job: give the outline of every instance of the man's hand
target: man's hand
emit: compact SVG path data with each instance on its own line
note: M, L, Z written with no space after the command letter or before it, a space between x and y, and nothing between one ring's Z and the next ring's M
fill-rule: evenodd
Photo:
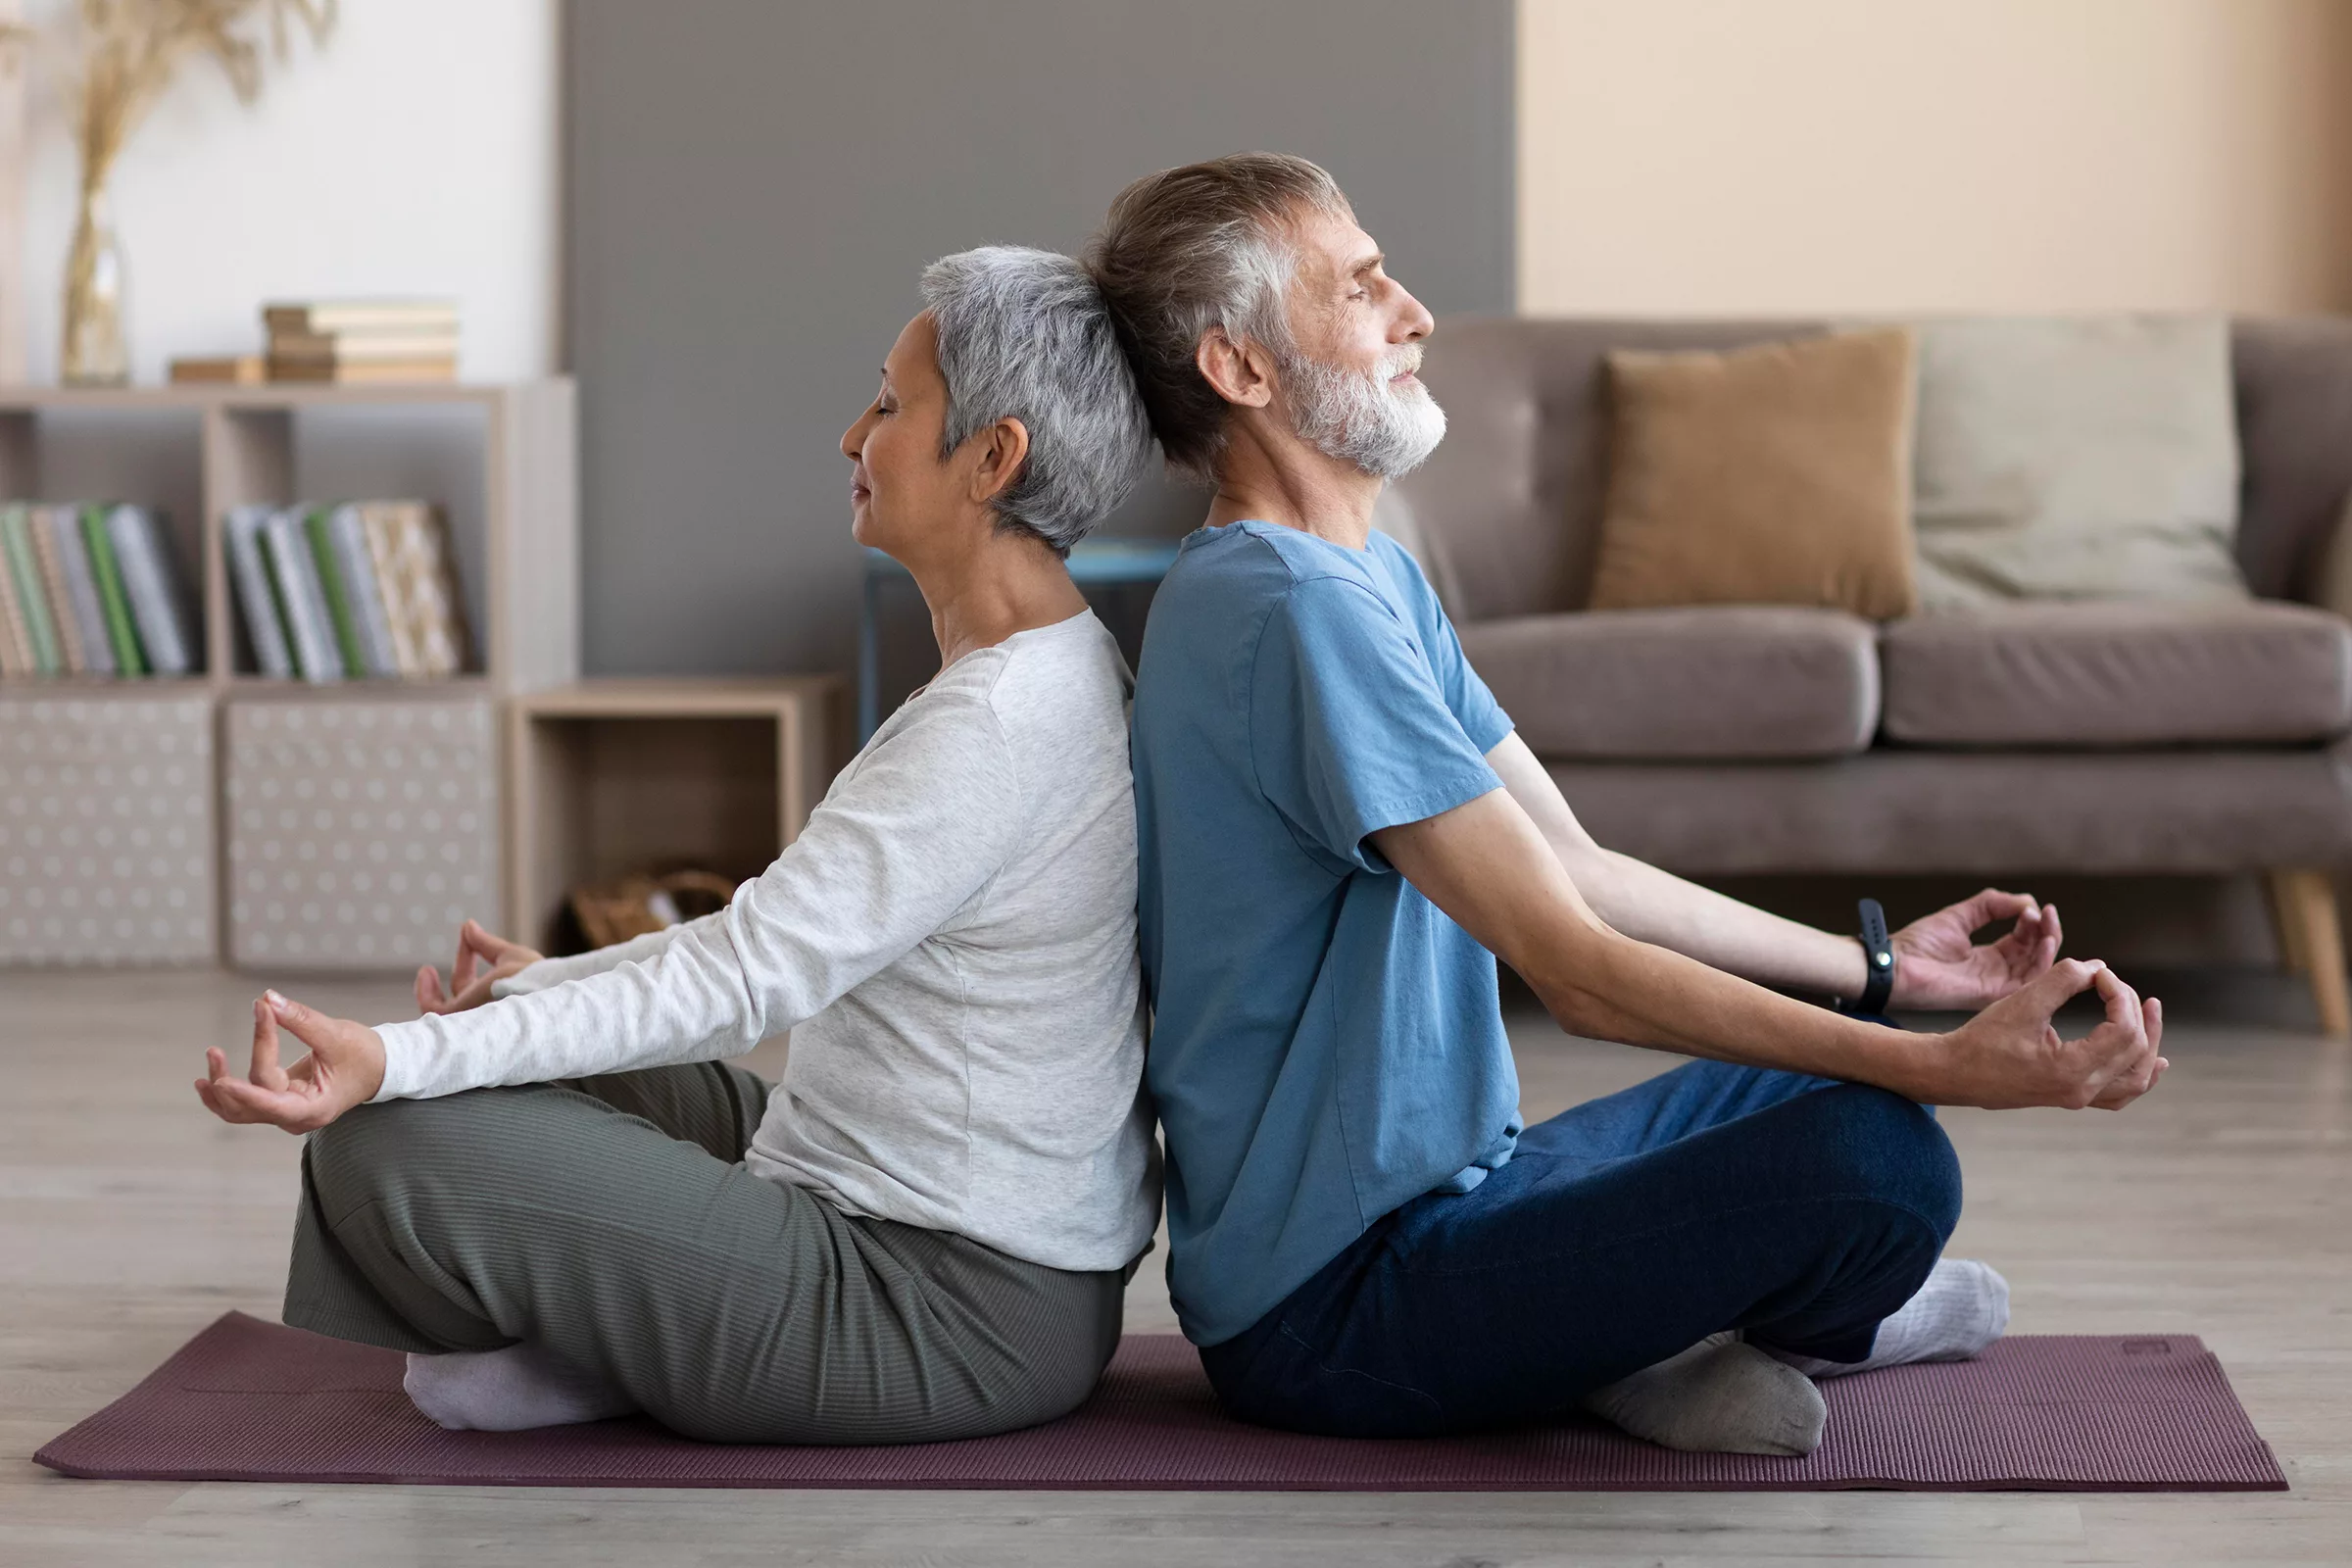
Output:
M223 1053L216 1047L206 1052L209 1078L194 1081L197 1095L209 1109L225 1122L272 1124L290 1133L305 1134L327 1125L352 1106L368 1102L382 1086L386 1056L381 1039L372 1029L351 1020L330 1018L270 991L255 1003L250 1080L231 1075ZM309 1054L289 1068L279 1066L278 1030L280 1024L311 1049Z
M491 1000L492 985L542 959L543 954L491 933L469 918L462 924L456 956L446 991L439 973L429 965L420 967L416 978L416 998L420 1011L429 1015L471 1009Z
M2039 906L2032 896L1987 889L1970 899L1919 919L1892 935L1891 945L1897 958L1889 1006L1928 1009L1976 1009L2006 998L2049 971L2061 947L2062 932L2055 906ZM2015 918L2011 930L1990 944L1976 945L1972 933L2000 919Z
M1926 1064L1927 1080L1913 1097L1930 1102L1998 1109L2031 1106L2120 1109L2154 1086L2168 1064L2160 1053L2163 1011L2157 999L2143 1000L2100 961L2066 959L1936 1043L1936 1057ZM2071 997L2095 986L2107 1016L2093 1032L2074 1042L2060 1039L2050 1017Z

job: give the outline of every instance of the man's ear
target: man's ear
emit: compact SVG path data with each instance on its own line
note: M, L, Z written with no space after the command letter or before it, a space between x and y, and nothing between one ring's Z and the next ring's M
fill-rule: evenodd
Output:
M1266 407L1272 402L1276 374L1271 355L1251 339L1233 340L1221 326L1212 326L1201 338L1196 350L1196 366L1223 400L1244 407Z
M968 498L976 503L989 504L1015 481L1029 451L1029 435L1022 420L1006 416L967 439L979 445L978 460L968 481Z

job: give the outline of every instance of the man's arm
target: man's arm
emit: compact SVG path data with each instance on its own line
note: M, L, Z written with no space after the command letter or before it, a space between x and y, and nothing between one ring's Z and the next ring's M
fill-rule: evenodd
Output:
M1852 936L1830 934L1748 906L1597 844L1576 816L1543 764L1514 731L1488 753L1486 758L1592 909L1614 929L1764 985L1843 998L1859 997L1867 979L1864 951ZM1897 932L1894 1004L1922 1007L1976 1007L1996 1000L2044 973L2055 960L2062 935L2054 906L2043 906L2029 896L1988 890ZM1972 947L1970 932L1997 920L2015 917L2016 927L1998 943Z
M1443 814L1372 834L1373 847L1425 896L1525 978L1563 1027L1575 1033L1735 1062L1875 1084L1924 1102L2007 1107L2028 1105L2119 1108L2145 1091L2162 1071L2160 1005L2140 999L2103 964L2069 959L1946 1036L1890 1030L1789 999L1612 928L1592 911L1536 825L1507 790L1496 790ZM2095 986L2106 1005L2107 1020L2082 1040L2062 1042L2048 1020L2066 999Z

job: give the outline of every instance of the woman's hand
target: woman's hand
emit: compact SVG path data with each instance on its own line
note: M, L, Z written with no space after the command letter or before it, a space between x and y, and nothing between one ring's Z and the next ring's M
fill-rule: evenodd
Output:
M2160 1054L2163 1024L2161 1004L2154 998L2143 1000L2101 961L2067 959L1936 1042L1936 1055L1924 1061L1925 1082L1913 1097L1927 1102L1999 1109L2037 1106L2119 1109L2154 1087L2168 1063ZM2061 1039L2050 1019L2055 1010L2076 994L2096 988L2106 1018L2089 1034L2073 1042Z
M1981 1008L2011 995L2048 972L2057 957L2063 936L2055 906L2039 906L2032 896L1987 889L1970 899L1910 923L1890 938L1897 962L1888 1006L1927 1009ZM2014 917L2012 930L1990 944L1974 944L1973 932L1997 920Z
M385 1070L385 1048L374 1030L351 1020L331 1018L270 991L255 1002L250 1080L231 1075L223 1053L216 1047L206 1051L209 1077L194 1082L199 1099L221 1120L233 1123L266 1123L295 1134L309 1133L328 1124L350 1107L370 1101L381 1088ZM289 1068L280 1067L277 1031L280 1024L311 1049L309 1054Z
M492 985L542 959L543 954L491 933L469 918L462 925L456 956L446 991L439 973L429 965L420 967L416 978L416 998L420 1011L427 1014L455 1012L476 1007L491 1000Z

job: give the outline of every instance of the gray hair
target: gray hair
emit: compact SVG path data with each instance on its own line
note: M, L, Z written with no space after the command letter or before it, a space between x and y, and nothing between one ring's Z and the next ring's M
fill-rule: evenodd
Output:
M1119 193L1088 252L1088 267L1110 306L1159 443L1172 463L1209 478L1225 445L1227 405L1197 368L1197 347L1210 328L1221 328L1229 338L1253 340L1280 358L1294 356L1287 300L1297 259L1286 228L1304 211L1353 216L1345 195L1327 171L1304 159L1283 154L1246 153L1165 171L1138 180Z
M922 273L921 294L937 330L937 357L949 396L941 457L1001 418L1018 418L1029 433L1029 452L1017 475L993 501L1002 525L1029 531L1063 556L1125 498L1149 467L1152 438L1151 423L1100 290L1079 263L1065 255L1019 247L992 245L936 260Z

